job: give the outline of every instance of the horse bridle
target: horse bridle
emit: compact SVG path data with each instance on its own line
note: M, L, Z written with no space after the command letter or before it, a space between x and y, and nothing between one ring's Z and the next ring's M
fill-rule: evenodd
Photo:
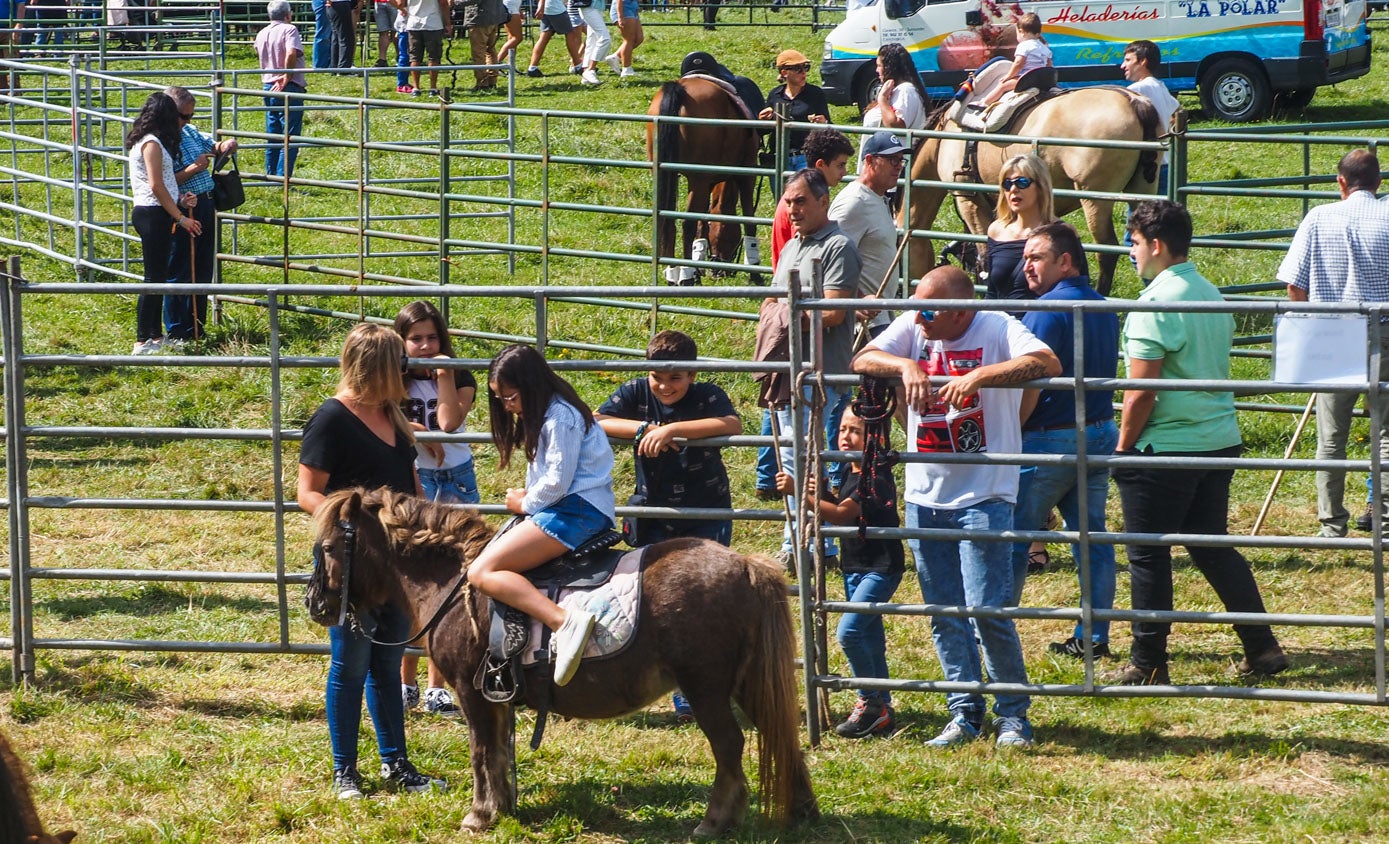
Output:
M397 647L411 645L433 630L438 624L467 580L467 571L465 567L427 623L417 633L403 641L395 642L386 642L380 641L367 634L356 617L349 609L349 591L351 571L356 548L357 530L354 523L348 520L341 519L336 523L344 532L343 570L338 626L346 625L350 618L355 629L372 644L387 647Z

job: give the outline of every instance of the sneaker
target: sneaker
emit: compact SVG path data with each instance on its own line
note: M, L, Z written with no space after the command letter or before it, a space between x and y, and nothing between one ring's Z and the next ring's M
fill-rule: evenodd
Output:
M420 89L412 87L410 91L410 96L417 98L422 96L424 94Z
M1344 525L1327 524L1323 524L1320 529L1318 535L1319 538L1342 538L1347 536L1348 530Z
M425 691L423 698L425 712L443 717L457 718L462 715L461 709L453 700L451 694L446 688L432 687Z
M525 72L525 76L532 78L544 78L544 73L536 66L530 66Z
M133 344L132 355L140 356L143 355L150 355L159 353L162 347L162 342L158 339L150 339Z
M407 84L396 87L396 93L404 95L412 95L415 93L415 89L411 85Z
M581 75L581 82L586 85L595 86L602 84L594 68L584 69Z
M618 74L620 75L623 70L619 56L615 53L613 53L606 57L605 61L609 66L614 74Z
M402 684L402 695L404 710L408 711L412 710L419 705L421 698L420 692L418 686L413 686Z
M1083 659L1085 654L1084 643L1080 638L1073 636L1062 642L1054 642L1049 644L1048 648L1051 653ZM1106 642L1093 642L1093 653L1096 658L1111 658L1112 654Z
M774 562L781 566L788 577L795 579L797 575L796 565L794 556L791 551L783 550L776 553L773 557Z
M564 686L570 681L576 672L596 620L593 614L580 610L568 610L564 621L552 638L551 643L555 656L555 677L554 681L557 686Z
M568 72L572 75L580 75L583 71L583 67L580 65L571 65Z
M636 71L631 67L623 67L619 74L619 78L632 78L637 76Z
M166 337L161 346L161 350L173 353L180 353L185 350L188 341L178 338Z
M1238 674L1245 676L1271 676L1286 670L1289 666L1289 660L1281 647L1276 642L1272 647L1257 655L1251 656L1247 655L1237 666Z
M694 722L695 718L691 707L687 700L681 693L677 691L673 694L672 699L673 706L677 716L677 721L682 724Z
M432 98L439 98L440 94L439 89L429 89L429 96Z
M1370 532L1373 528L1373 511L1371 507L1367 506L1365 513L1356 519L1355 525L1358 530L1364 532Z
M957 715L946 726L938 736L925 743L929 746L939 748L950 748L962 745L977 740L980 736L982 729L982 724L977 724L968 720L962 715Z
M388 788L413 793L420 793L435 789L442 791L447 789L447 784L444 780L427 776L420 773L407 758L401 757L381 765L381 776Z
M339 800L359 799L363 797L361 776L355 766L348 766L343 768L335 769L333 777L333 789Z
M373 67L378 68L384 68L388 66L386 60L383 58L379 58L375 60Z
M877 701L870 701L859 697L850 715L846 720L835 727L835 731L839 736L854 739L889 735L896 729L891 707Z
M1132 686L1157 685L1170 685L1170 678L1167 666L1165 665L1152 669L1145 669L1132 664L1128 664L1110 679L1117 685Z
M1031 748L1034 744L1033 734L1027 717L1003 717L994 720L993 725L996 732L996 747L1003 748Z

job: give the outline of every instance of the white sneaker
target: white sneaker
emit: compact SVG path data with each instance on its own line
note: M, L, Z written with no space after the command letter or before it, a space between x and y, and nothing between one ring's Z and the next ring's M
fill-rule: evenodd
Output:
M635 77L638 75L632 67L625 67L620 70L619 77L622 78L630 78Z
M582 83L593 86L600 85L601 81L598 76L594 68L589 68L582 71L581 78Z
M621 74L622 70L623 70L619 56L615 53L608 55L605 60L614 74Z
M132 351L132 355L150 355L160 353L162 346L161 340L156 339L151 339L135 343Z
M424 707L426 712L444 717L457 718L462 716L462 709L454 702L449 690L439 687L430 687L424 693L423 697Z
M181 339L173 338L166 338L162 344L161 350L176 353L180 353L186 349L187 342Z
M555 676L554 681L557 686L564 686L570 681L576 672L596 620L593 614L580 610L569 610L561 626L552 637L551 644L555 657Z

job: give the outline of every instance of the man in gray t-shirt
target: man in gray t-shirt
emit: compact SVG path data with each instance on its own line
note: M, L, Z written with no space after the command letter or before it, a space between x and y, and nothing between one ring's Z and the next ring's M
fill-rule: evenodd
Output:
M897 255L897 227L884 195L898 183L908 148L894 133L883 131L870 136L864 144L864 157L859 178L844 188L830 205L829 216L857 246L861 264L857 298L901 298L901 277L895 273L886 286L882 285ZM859 319L868 323L873 337L891 322L891 315L882 311L859 311Z

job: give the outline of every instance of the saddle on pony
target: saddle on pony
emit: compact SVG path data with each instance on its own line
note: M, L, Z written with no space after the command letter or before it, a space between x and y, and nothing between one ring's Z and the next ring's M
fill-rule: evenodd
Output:
M1005 78L1011 65L1005 58L996 58L977 69L973 82L966 82L956 97L957 103L946 117L966 130L978 132L1003 132L1030 107L1065 93L1057 85L1057 70L1053 67L1037 68L1023 75L1014 90L986 109L979 111L979 102Z
M639 612L644 549L625 552L613 549L623 535L610 529L568 553L522 574L541 592L563 608L585 610L596 617L593 633L585 650L583 659L600 658L619 654L635 636ZM490 602L492 610L488 653L474 677L474 685L490 702L509 703L524 693L523 668L550 662L550 630L538 621L517 610L494 600ZM509 524L499 531L498 537L509 528Z

